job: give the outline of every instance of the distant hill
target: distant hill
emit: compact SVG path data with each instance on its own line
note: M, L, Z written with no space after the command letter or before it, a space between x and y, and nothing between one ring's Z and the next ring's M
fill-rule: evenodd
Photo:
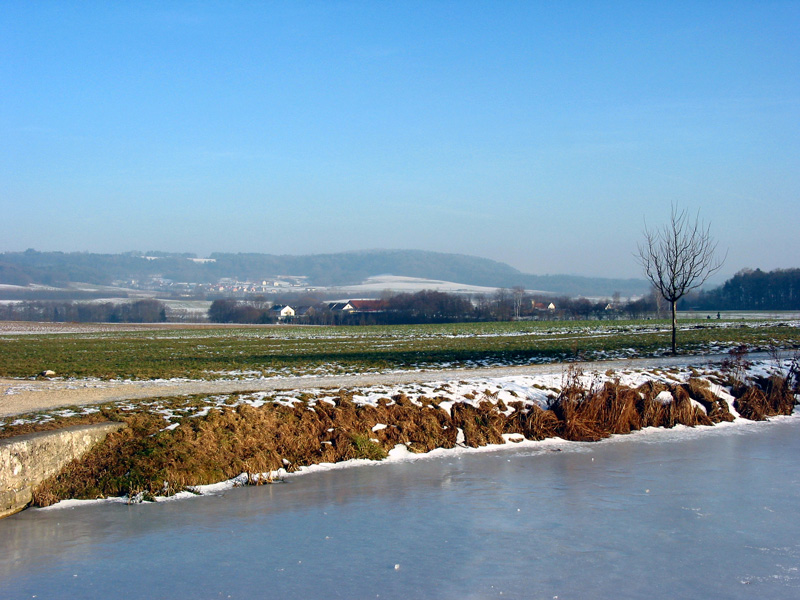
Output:
M253 253L214 253L207 259L199 259L193 254L174 254L158 252L111 254L24 251L0 253L0 283L23 285L31 283L63 287L73 281L97 285L111 285L115 282L161 277L179 282L214 283L223 278L254 281L282 276L305 276L310 286L341 286L357 284L372 276L389 274L399 276L440 280L486 287L522 287L556 294L594 296L610 296L615 292L628 296L645 293L649 287L645 280L594 278L565 275L534 275L524 273L504 263L472 256L414 250L379 250L296 256Z

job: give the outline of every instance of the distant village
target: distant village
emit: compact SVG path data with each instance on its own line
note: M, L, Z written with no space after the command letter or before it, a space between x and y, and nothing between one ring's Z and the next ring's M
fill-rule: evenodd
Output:
M336 302L327 302L322 305L322 310L326 310L335 315L353 315L385 312L387 308L387 300L362 299ZM277 321L286 321L305 318L313 316L320 311L321 306L294 306L283 304L276 304L269 308L271 316ZM531 300L531 306L532 310L554 312L557 306L552 302L546 304Z
M228 323L273 323L327 325L363 325L513 320L547 320L557 318L617 318L620 309L607 301L594 302L584 299L561 298L548 300L533 297L521 289L509 290L499 289L494 294L464 295L431 290L423 290L411 293L385 293L380 299L355 299L336 301L303 302L312 296L298 296L298 303L275 303L262 296L255 296L248 299L220 298L213 301L208 311L208 318L211 322Z
M251 281L241 281L230 278L223 278L214 283L177 282L158 275L141 280L134 279L113 281L112 285L135 290L162 292L178 297L219 296L237 296L253 294L278 294L288 292L316 292L318 288L307 285L307 276L280 276L255 282Z

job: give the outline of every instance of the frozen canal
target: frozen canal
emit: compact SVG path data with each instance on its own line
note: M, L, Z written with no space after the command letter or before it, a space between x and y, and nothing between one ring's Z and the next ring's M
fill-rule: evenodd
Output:
M800 598L800 418L793 417L766 423L633 435L597 444L546 443L541 446L449 455L306 474L279 485L228 490L224 495L146 505L98 504L24 512L0 522L0 598L382 598L386 599L449 598L692 598Z

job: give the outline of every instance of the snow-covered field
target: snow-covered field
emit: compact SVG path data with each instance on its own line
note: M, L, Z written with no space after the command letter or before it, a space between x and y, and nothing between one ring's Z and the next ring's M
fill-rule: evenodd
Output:
M332 288L320 288L327 292L345 295L350 299L359 297L361 295L370 295L387 291L412 293L424 290L432 290L450 293L479 294L491 295L498 291L496 287L475 286L440 280L434 280L410 277L386 275L380 275L367 278L362 284Z

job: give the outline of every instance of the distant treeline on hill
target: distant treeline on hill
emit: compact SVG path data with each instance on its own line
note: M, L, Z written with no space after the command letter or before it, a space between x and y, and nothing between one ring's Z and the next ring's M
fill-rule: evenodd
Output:
M143 299L128 303L96 302L25 301L0 305L0 320L11 321L59 322L144 323L165 322L167 318L166 306L157 300Z
M695 308L701 310L800 310L800 269L781 269L768 272L747 269L739 272L721 286L715 289L686 297L680 306L683 308Z
M2 290L2 300L35 301L84 301L108 299L109 295L109 291L95 290L83 290L68 288L63 289L57 288L28 288L21 287L17 288L7 288ZM115 298L128 298L130 294L121 290L115 290L113 293Z

